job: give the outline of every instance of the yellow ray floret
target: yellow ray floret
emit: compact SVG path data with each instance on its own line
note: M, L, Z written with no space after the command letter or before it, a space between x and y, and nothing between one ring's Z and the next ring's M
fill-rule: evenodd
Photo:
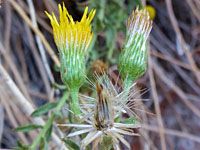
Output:
M58 22L54 14L55 13L52 13L52 17L48 12L45 12L50 19L53 29L54 39L58 48L59 51L62 52L68 51L72 50L80 52L83 52L87 50L91 42L93 35L93 34L91 31L91 24L90 24L95 14L96 10L92 10L87 18L88 7L86 7L82 18L80 22L78 21L74 21L72 17L68 12L63 2L63 6L62 8L60 4L58 5L60 14L60 23L58 23Z

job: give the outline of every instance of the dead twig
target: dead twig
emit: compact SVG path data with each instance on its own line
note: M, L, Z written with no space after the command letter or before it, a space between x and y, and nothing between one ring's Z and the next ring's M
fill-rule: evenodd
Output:
M148 64L149 68L148 70L150 81L151 86L152 88L153 98L155 106L155 110L157 115L157 120L159 127L159 131L161 139L161 142L162 150L166 150L166 144L164 132L164 127L161 114L159 103L159 101L156 88L154 77L153 72L151 58L149 53L148 58Z
M169 129L165 128L164 131L165 134L173 136L177 136L178 137L187 139L192 140L196 142L200 143L200 137L192 135L193 134L189 134L184 132L171 129ZM158 127L150 125L144 124L142 124L142 128L150 131L159 133Z
M55 82L55 81L50 68L47 60L44 48L41 40L40 37L36 34L35 36L37 44L39 49L43 64L46 70L46 72L52 84ZM30 14L30 15L32 22L33 26L38 29L38 25L36 19L35 10L32 0L27 0L29 8Z
M196 116L200 117L200 110L187 99L187 97L183 91L177 86L176 85L174 82L169 79L168 78L164 72L158 64L159 63L157 63L153 61L152 60L152 65L154 70L155 70L156 73L163 82L172 89L173 89L176 94L177 92L177 94L181 99L188 107Z
M169 17L170 19L175 32L178 40L179 42L179 44L181 44L183 51L184 49L184 53L185 53L189 63L190 63L191 67L192 68L195 75L198 80L199 84L200 82L200 72L197 66L196 65L196 64L192 57L190 49L187 43L186 43L180 30L176 19L174 13L171 2L171 0L166 0L167 9L169 14Z
M28 17L20 7L14 0L9 0L9 1L13 7L21 16L31 28L35 33L39 36L47 50L50 56L53 60L57 66L60 66L60 62L58 58L47 41L46 42L46 38L44 36L38 28L34 27L31 21Z

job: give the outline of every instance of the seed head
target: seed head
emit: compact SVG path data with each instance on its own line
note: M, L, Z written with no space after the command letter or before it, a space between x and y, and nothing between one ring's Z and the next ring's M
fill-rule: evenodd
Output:
M115 120L119 115L128 111L131 111L126 104L129 99L131 102L130 96L125 95L128 93L123 91L119 93L115 86L113 85L108 76L104 72L104 75L100 77L101 76L96 76L96 83L91 83L95 88L96 93L96 97L94 98L83 95L80 95L80 99L83 99L84 103L81 104L81 110L84 115L82 119L85 124L59 124L59 126L64 126L77 128L78 130L72 133L71 133L66 137L70 137L82 134L87 133L86 137L81 141L81 148L84 149L88 145L93 142L93 150L102 142L104 136L109 136L112 140L113 146L116 150L120 150L119 142L121 142L125 145L130 149L129 143L124 139L123 135L137 136L138 134L133 132L133 129L136 129L140 127L140 123L124 124L126 123L115 122Z

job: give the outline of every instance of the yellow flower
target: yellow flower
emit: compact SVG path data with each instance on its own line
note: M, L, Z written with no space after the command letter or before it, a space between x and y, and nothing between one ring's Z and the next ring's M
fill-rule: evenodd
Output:
M142 7L142 10L146 10L149 14L150 18L153 20L154 19L156 15L156 11L155 8L150 5L146 5L143 9Z
M74 51L83 52L87 51L88 48L91 42L93 35L93 34L91 31L91 24L90 24L95 14L96 10L92 10L87 18L88 7L86 7L82 18L80 22L78 21L74 21L72 17L68 12L63 2L63 6L62 8L60 4L58 5L60 14L60 25L58 22L54 14L55 13L52 13L52 17L47 11L46 13L49 18L50 18L52 27L53 27L54 40L55 40L57 46L60 53L67 51L73 50Z
M89 46L91 42L93 35L92 31L91 30L91 24L90 24L94 16L96 11L94 10L91 11L87 17L88 8L87 6L85 10L82 18L81 21L74 21L72 17L68 12L64 4L64 2L62 8L60 4L58 5L60 14L60 21L58 22L53 12L51 16L47 11L46 13L47 15L50 19L53 30L54 39L58 49L60 56L61 65L60 69L61 77L62 81L67 85L71 92L73 100L70 102L70 106L73 112L78 116L80 112L79 107L78 95L78 91L80 87L83 83L85 79L85 74L86 70L85 66L86 60L86 53Z
M90 24L95 14L96 10L92 10L87 17L88 8L87 6L85 10L82 18L81 21L74 21L72 17L68 12L64 4L64 2L62 7L60 4L58 5L60 14L60 22L58 22L53 12L51 16L47 11L46 13L47 15L50 19L53 30L54 39L60 54L61 66L60 70L61 74L62 81L71 89L78 88L80 87L85 79L85 63L86 63L85 59L87 50L91 42L93 35L92 31L91 30L91 24Z

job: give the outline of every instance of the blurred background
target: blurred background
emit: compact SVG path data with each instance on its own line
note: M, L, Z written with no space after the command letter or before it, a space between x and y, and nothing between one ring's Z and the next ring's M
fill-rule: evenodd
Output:
M137 81L137 89L141 90L141 99L150 99L141 103L136 108L137 112L141 119L142 127L139 131L141 137L125 137L131 144L132 150L200 150L200 0L194 0L100 0L98 1L92 0L0 0L0 109L0 148L10 148L18 146L20 141L26 145L31 144L38 134L40 129L25 133L12 130L19 126L23 126L27 124L44 121L49 117L49 114L36 118L29 117L33 110L49 102L54 102L58 100L62 94L62 90L57 89L54 83L62 84L58 70L59 62L58 52L54 42L50 22L43 11L54 12L58 18L59 14L57 4L64 2L69 12L75 20L80 20L86 5L90 9L95 8L97 12L92 23L94 35L89 51L87 65L88 74L94 71L96 66L107 69L110 76L115 80L119 74L117 68L118 58L125 39L126 29L126 24L128 17L137 6L142 8L150 4L150 14L153 20L153 28L150 34L149 46L148 69L144 76ZM59 140L61 134L53 130L54 134L49 149L57 149L55 139ZM91 95L84 87L80 90ZM142 89L148 89L144 94Z

